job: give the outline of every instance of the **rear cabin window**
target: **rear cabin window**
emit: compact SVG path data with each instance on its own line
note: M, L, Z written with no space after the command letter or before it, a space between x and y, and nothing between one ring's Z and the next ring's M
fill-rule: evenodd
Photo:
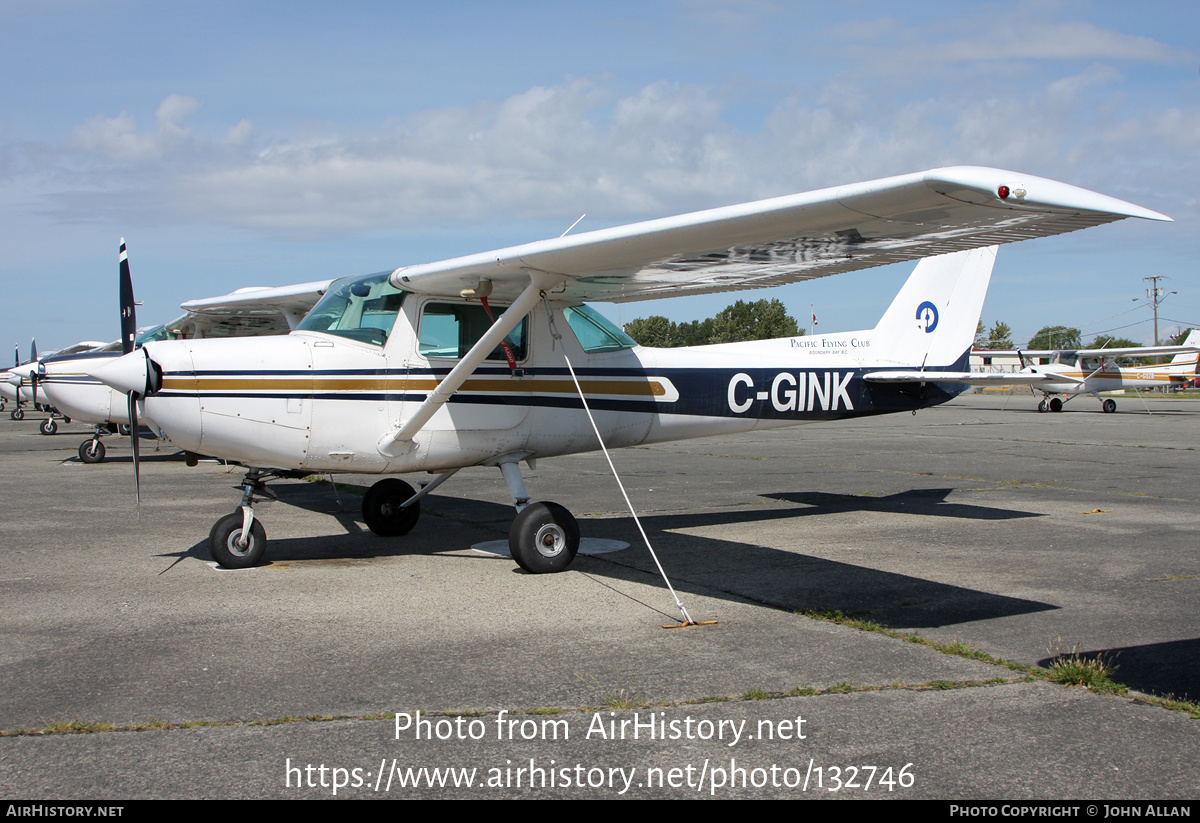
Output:
M422 310L419 334L419 353L429 359L458 359L463 357L494 323L480 304L427 303ZM527 355L527 316L504 338L511 348L515 361L523 361ZM497 346L485 359L489 360L506 361L502 347ZM497 319L508 306L491 306Z

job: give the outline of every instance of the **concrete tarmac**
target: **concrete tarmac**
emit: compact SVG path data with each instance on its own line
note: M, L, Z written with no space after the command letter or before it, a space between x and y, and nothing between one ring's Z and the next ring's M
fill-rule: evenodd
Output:
M1089 398L1075 399L1062 414L1037 414L1030 396L971 395L932 410L618 451L613 455L655 548L691 617L716 625L664 630L680 617L599 454L543 460L525 478L534 499L554 499L578 515L584 536L625 540L631 549L577 560L566 574L535 576L471 546L505 537L513 512L498 470L465 469L425 500L420 522L405 538L378 538L365 528L354 491L306 481L275 481L279 500L256 507L268 536L267 564L241 572L216 569L207 556L207 532L238 503L239 472L209 461L188 469L179 454L143 443L141 516L135 514L129 445L109 437L107 462L84 466L74 452L89 431L76 424L42 437L35 413L19 423L0 416L0 593L0 791L9 798L326 797L336 797L785 797L1061 799L1189 799L1200 795L1200 725L1186 713L1025 678L1009 668L800 614L837 610L943 643L959 642L997 658L1042 666L1071 649L1116 663L1115 679L1140 693L1200 698L1197 444L1200 402L1127 398L1108 416Z

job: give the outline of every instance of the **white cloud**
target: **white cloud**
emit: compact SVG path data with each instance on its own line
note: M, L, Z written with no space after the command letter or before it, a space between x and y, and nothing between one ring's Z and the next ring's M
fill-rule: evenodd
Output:
M821 87L785 86L758 121L733 125L724 92L707 87L659 81L620 95L609 78L579 79L531 88L503 99L406 115L365 128L267 135L245 119L207 135L189 124L201 101L172 93L156 108L154 128L142 132L128 113L90 118L60 147L36 147L43 169L57 170L62 215L79 220L80 190L125 193L106 207L135 209L156 219L231 225L301 236L409 227L474 220L551 219L568 221L585 211L600 221L630 220L948 164L995 165L1087 184L1090 176L1103 180L1112 194L1145 186L1148 174L1173 193L1181 188L1179 169L1195 170L1200 113L1181 107L1165 113L1141 111L1124 97L1124 74L1103 61L1065 71L1042 71L1039 82L993 75L991 85L943 83L923 94L883 95L871 84L894 81L886 71L873 78L857 71L833 77ZM1156 55L1162 50L1073 23L1067 29L1094 44L1070 46L1078 53L1121 43L1129 54ZM1049 53L1000 32L989 54ZM1185 158L1173 165L1161 161L1166 150ZM962 41L942 54L969 51ZM1103 178L1092 169L1104 162Z

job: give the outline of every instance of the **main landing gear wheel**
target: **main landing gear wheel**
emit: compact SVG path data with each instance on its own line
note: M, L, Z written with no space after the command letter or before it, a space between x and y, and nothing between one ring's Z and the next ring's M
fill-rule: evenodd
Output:
M45 420L43 420L39 427L41 434L46 435L53 435L57 433L58 427L56 421L50 417Z
M552 502L540 502L529 505L518 514L511 525L509 536L509 546L512 557L525 570L533 574L552 573L566 570L573 560L578 550L580 537L577 521L565 507Z
M1048 408L1047 400L1043 400L1039 402L1037 409L1039 413L1047 412Z
M18 408L13 410L10 414L10 418L15 421L19 421L24 419L24 411Z
M105 459L106 449L103 443L97 439L90 439L84 441L80 446L78 450L78 456L83 463L91 464L100 463Z
M416 493L409 484L399 479L389 478L378 482L371 487L363 498L362 513L365 522L372 532L382 536L399 536L409 533L417 522L420 514L420 503L405 507L401 505Z
M1110 398L1104 400L1102 405L1102 409L1104 413L1114 413L1116 410L1116 404L1114 400Z
M260 562L265 553L266 545L265 531L257 518L252 522L249 538L242 545L243 523L243 513L240 509L217 521L210 532L209 545L211 558L224 568L233 569L248 568Z
M1060 398L1052 398L1049 402L1049 408L1051 412L1061 412L1063 407L1063 402Z

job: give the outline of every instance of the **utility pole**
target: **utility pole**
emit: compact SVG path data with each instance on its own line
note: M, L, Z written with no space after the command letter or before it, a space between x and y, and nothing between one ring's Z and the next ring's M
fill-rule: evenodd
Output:
M1143 277L1143 281L1149 281L1153 284L1147 291L1147 297L1151 300L1154 316L1154 346L1159 346L1158 323L1158 307L1165 297L1165 290L1158 286L1158 281L1164 279L1168 279L1164 276Z

